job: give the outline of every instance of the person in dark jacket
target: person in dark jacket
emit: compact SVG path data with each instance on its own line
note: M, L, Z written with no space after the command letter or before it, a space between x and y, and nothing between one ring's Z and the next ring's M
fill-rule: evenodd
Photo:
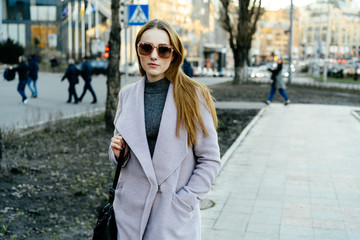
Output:
M19 65L16 67L12 69L17 72L18 72L19 80L18 87L17 85L17 90L20 94L22 98L22 102L23 104L27 104L28 103L28 99L25 93L25 87L28 81L29 75L29 67L26 63L26 57L24 56L20 56L19 59Z
M276 90L278 90L280 94L281 94L285 101L284 104L287 105L290 103L289 97L288 96L285 91L286 87L286 86L282 78L283 78L282 73L282 62L283 61L279 60L276 68L274 69L267 69L272 73L271 78L272 82L270 92L268 98L265 102L268 106L271 103L274 96L276 92Z
M30 54L29 71L29 79L27 84L29 88L32 93L32 98L36 98L37 96L37 87L36 83L38 78L38 64L36 56L33 53L31 56ZM33 88L31 87L31 83L33 83Z
M94 105L97 101L96 95L91 85L92 76L91 78L92 69L89 61L87 56L84 56L83 58L83 62L81 68L81 75L85 82L84 89L79 99L80 103L84 97L87 90L89 90L92 95L93 99L94 100L90 103Z
M57 60L53 55L50 60L50 62L53 74L55 71L55 69L57 66L58 65Z
M80 74L80 70L78 70L74 64L74 59L69 59L68 62L68 68L67 68L65 73L61 80L62 81L66 78L68 79L69 83L69 90L68 88L69 93L69 97L67 103L71 103L72 96L74 96L74 104L77 104L78 102L78 97L76 92L75 85L79 83L78 77Z
M192 76L193 78L193 70L190 62L186 60L188 59L184 58L183 64L182 67L183 71L187 76L191 78Z

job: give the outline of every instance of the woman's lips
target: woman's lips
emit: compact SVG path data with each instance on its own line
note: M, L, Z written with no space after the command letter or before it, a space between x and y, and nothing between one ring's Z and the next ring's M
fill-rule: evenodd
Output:
M148 66L152 68L155 68L159 66L158 64L153 63L149 63Z

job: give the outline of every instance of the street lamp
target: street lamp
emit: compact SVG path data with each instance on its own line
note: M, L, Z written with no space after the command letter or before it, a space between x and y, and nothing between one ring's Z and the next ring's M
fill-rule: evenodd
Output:
M289 75L288 78L288 83L291 83L292 77L291 65L292 63L292 45L293 27L293 0L291 0L290 11L290 25L289 46L289 51L288 56L289 60L288 70Z
M327 27L326 44L325 53L324 66L323 81L325 82L327 81L327 77L328 61L329 46L330 38L330 0L328 0L328 6L327 23Z

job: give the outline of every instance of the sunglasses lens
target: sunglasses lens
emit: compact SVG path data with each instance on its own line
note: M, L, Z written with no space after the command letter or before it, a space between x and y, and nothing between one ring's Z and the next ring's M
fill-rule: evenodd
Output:
M141 43L139 46L139 54L144 55L150 55L152 53L153 47L151 44L145 43Z
M170 47L164 46L158 46L158 53L161 58L169 58L171 55L172 49Z

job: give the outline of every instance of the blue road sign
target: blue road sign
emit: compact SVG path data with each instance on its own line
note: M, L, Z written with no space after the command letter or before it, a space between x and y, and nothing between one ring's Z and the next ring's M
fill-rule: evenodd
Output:
M142 5L130 4L128 7L128 17L129 15L128 21L128 25L141 25L139 26L146 24L149 20L149 5Z

